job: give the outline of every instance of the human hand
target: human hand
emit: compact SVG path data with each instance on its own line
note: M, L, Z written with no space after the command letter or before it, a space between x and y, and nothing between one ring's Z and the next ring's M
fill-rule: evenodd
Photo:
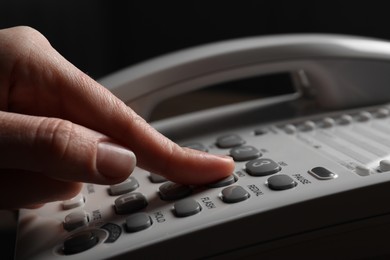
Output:
M104 184L113 184L125 180L135 167L135 154L138 161L137 165L149 171L162 175L175 182L186 184L202 184L218 180L231 174L234 168L232 158L216 156L180 147L161 135L106 89L72 65L53 49L47 40L37 31L28 27L15 27L8 29L0 30L0 193L0 208L10 208L31 207L51 201L68 199L76 195L81 189L81 182Z

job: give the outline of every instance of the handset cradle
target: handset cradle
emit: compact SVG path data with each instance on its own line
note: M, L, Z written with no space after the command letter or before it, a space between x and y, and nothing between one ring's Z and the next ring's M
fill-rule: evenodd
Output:
M339 35L315 34L294 34L289 35L257 37L226 41L183 50L154 59L125 69L101 79L101 83L109 89L142 116L148 119L153 108L160 102L170 97L215 84L265 74L285 72L297 73L298 77L304 72L306 77L301 79L302 86L313 88L316 100L321 107L334 109L356 106L375 104L387 101L390 96L387 83L390 79L390 43L368 38Z

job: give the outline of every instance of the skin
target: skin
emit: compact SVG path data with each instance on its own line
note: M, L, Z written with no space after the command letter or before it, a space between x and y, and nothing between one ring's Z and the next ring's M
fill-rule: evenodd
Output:
M47 202L68 199L79 193L83 182L103 184L109 185L123 181L130 175L135 166L134 160L129 160L134 153L137 158L137 166L164 176L173 181L178 183L199 185L215 181L230 175L234 169L234 163L230 157L213 155L180 147L157 132L132 110L105 88L75 67L57 52L43 35L28 26L0 30L0 174L1 178L0 187L0 208L13 209L24 207L37 207ZM117 153L99 153L99 147L113 147ZM114 164L115 158L119 158L121 164Z

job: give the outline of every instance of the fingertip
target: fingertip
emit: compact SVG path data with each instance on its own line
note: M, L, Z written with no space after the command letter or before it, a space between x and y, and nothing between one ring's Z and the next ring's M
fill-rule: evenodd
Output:
M42 203L38 203L40 204L34 204L28 205L25 207L23 208L30 209L37 209L42 207L46 204Z
M210 175L214 175L215 177L214 181L221 179L222 179L233 174L235 168L235 164L233 158L230 156L222 155L206 154L211 157L210 158L212 161L211 169L214 172Z
M214 182L230 176L234 172L235 166L233 159L229 156L211 154L186 148L183 148L183 156L177 156L178 158L171 166L167 172L162 173L162 175L175 182L183 184L196 185L202 185Z

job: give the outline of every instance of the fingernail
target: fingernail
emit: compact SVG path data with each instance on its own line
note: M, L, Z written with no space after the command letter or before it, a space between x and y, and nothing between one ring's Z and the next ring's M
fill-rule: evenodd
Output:
M98 149L97 154L96 165L98 172L106 177L111 178L117 178L123 176L127 176L134 170L136 163L136 158L133 152L121 146L111 143L103 142L98 144Z
M228 155L223 155L215 154L215 156L220 158L225 159L232 160L232 157Z

